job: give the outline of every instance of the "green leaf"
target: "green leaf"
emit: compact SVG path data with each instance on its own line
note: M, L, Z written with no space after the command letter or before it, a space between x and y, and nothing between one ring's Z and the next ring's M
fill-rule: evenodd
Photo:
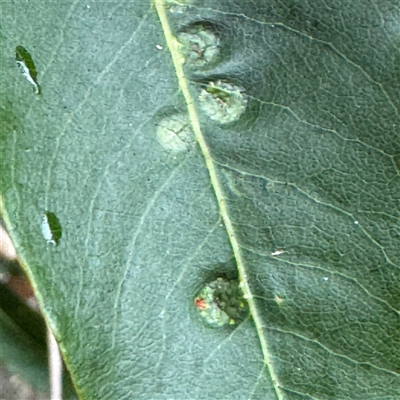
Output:
M56 336L81 398L204 399L398 399L400 395L400 60L399 1L333 0L329 2L265 1L156 1L154 5L144 1L95 3L3 3L1 30L1 174L2 212L45 315ZM36 68L39 93L14 64L17 45L28 51ZM249 309L248 317L234 319L245 300L229 293L238 279ZM218 314L201 314L209 306Z

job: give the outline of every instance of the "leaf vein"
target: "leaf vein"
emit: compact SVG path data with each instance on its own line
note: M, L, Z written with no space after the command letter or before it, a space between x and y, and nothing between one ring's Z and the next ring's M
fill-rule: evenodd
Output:
M142 214L140 218L139 223L136 228L135 232L133 233L132 238L127 250L128 256L125 265L122 278L118 285L114 303L114 317L112 335L112 347L116 346L115 345L115 339L117 328L117 322L118 310L121 296L122 292L123 283L126 281L126 277L133 258L134 248L138 237L143 227L144 223L146 219L160 195L164 192L165 188L169 185L176 173L187 161L189 159L188 155L191 153L188 153L185 158L170 174L163 184L156 190L151 198L147 204L146 208Z
M400 374L398 372L390 370L389 369L380 367L370 362L363 361L359 361L348 356L344 354L337 353L318 341L304 336L298 333L291 331L287 331L280 328L270 326L268 329L285 334L294 336L297 338L306 342L312 343L318 346L324 350L328 353L336 357L344 359L354 364L368 366L375 369L392 375L396 377L400 378Z
M338 207L329 203L320 200L315 198L302 189L294 183L279 181L268 178L262 175L256 174L238 169L214 160L214 163L243 175L261 179L271 182L284 185L290 186L294 188L308 198L316 203L333 209L343 214L352 219L353 223L356 219L353 214ZM400 270L400 266L391 260L383 246L369 234L359 221L357 221L357 225L369 241L381 251L384 256L386 261L391 265ZM392 217L397 219L395 215Z
M231 221L229 217L225 198L217 174L211 154L202 132L194 103L189 91L187 80L183 71L178 43L171 31L164 7L164 0L155 0L155 5L164 33L165 38L172 57L180 88L185 99L191 124L197 141L203 154L220 211L220 214L224 222L237 264L241 287L248 302L250 311L254 321L259 338L264 358L264 362L267 366L278 400L284 399L278 380L278 378L273 366L267 343L267 339L264 333L264 329L248 282L245 265L240 251L240 247Z
M299 267L301 267L313 270L317 270L331 275L335 275L343 279L350 281L371 298L383 304L396 314L398 316L400 316L400 310L392 306L392 305L382 298L372 294L367 288L358 282L356 278L350 276L338 271L333 271L323 267L316 265L301 263L294 262L286 259L280 259L279 262ZM242 245L242 248L251 253L255 254L259 256L268 258L272 259L276 262L276 257L270 255L259 251L248 246ZM260 296L254 296L260 298L265 298Z
M61 141L62 137L66 134L67 128L73 121L73 117L86 103L90 98L90 96L94 87L103 80L104 75L108 73L113 65L117 62L121 55L124 54L126 47L132 43L136 35L142 27L148 16L147 13L142 19L132 34L129 38L120 48L115 54L114 56L101 72L97 76L97 77L91 86L87 90L82 100L71 114L59 135L56 137L55 144L55 148L52 156L49 163L47 174L46 183L47 183L44 196L45 208L46 210L48 207L48 198L50 191L51 183L51 179L52 169L57 156Z

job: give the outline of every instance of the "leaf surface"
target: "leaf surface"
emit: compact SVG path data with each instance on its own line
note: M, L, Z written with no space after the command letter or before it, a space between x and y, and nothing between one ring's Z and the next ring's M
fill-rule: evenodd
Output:
M1 152L4 156L1 175L2 210L11 234L82 398L267 399L395 399L400 397L400 239L400 69L399 2L347 1L318 2L268 1L205 1L157 2L57 3L47 2L2 4ZM243 322L216 328L208 327L198 314L196 296L204 285L220 277L239 279L251 313ZM15 65L15 48L22 45L34 61L40 93Z

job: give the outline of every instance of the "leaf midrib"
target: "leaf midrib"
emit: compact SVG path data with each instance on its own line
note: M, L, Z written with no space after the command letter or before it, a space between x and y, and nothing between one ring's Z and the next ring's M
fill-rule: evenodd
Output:
M180 88L184 97L188 111L190 121L197 141L203 154L210 178L216 197L219 209L232 247L238 270L240 285L247 300L252 317L254 321L264 357L264 363L268 369L278 400L283 400L283 394L279 385L277 376L273 367L270 353L269 353L266 335L264 334L262 322L257 310L247 277L245 265L241 253L237 237L231 220L230 220L222 188L217 175L214 163L202 132L194 101L190 93L185 75L183 69L183 56L179 49L180 45L178 41L172 33L165 10L165 0L155 0L155 5L161 24L167 45L170 52Z

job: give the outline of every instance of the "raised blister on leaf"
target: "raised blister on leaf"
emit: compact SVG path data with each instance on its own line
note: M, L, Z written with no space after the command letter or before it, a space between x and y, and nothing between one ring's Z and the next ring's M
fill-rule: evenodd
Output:
M217 61L220 50L219 40L215 33L212 29L200 24L193 25L186 31L180 33L178 39L182 46L182 52L185 58L185 62L189 65L194 66L201 66Z
M210 82L206 87L202 89L199 98L201 108L210 118L221 123L230 123L238 120L245 111L247 106L247 97L244 91L244 89L224 81L220 80L216 82Z
M159 122L156 134L158 142L167 150L174 152L178 152L187 151L193 144L195 140L190 124L186 116L178 113L179 114L173 114L163 119Z
M227 280L223 278L218 278L204 286L202 290L197 295L194 300L194 304L195 308L206 325L213 328L218 328L230 325L235 325L243 321L248 313L247 303L243 297L243 293L236 280Z

